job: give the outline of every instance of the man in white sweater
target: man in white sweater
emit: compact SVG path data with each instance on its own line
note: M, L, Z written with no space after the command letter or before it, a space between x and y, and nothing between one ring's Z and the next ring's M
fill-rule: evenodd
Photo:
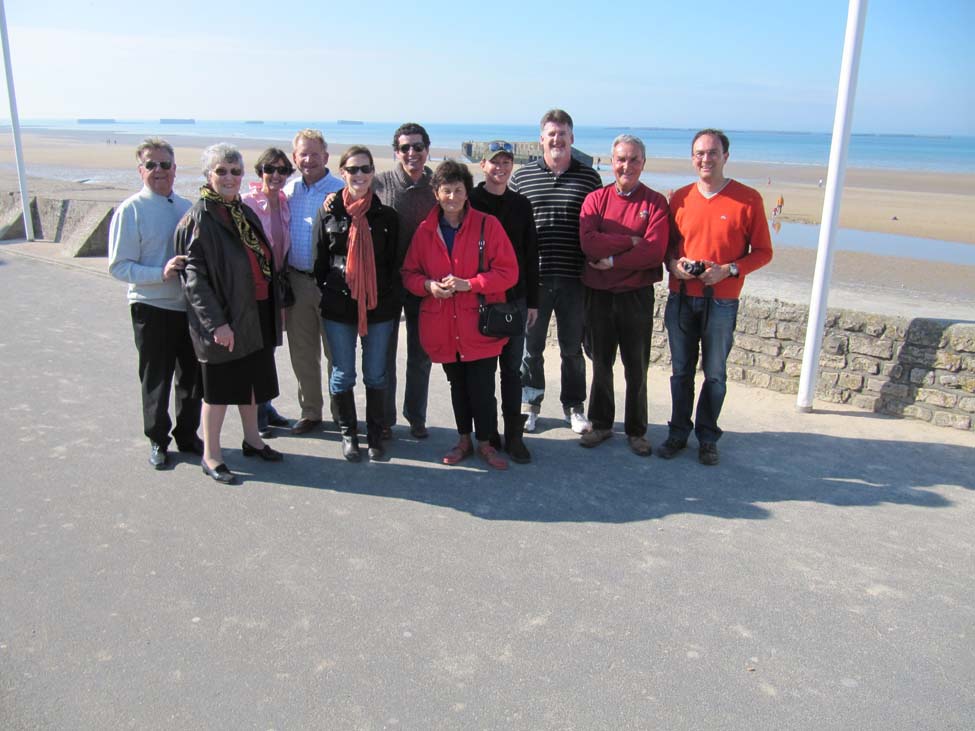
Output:
M109 271L116 278L129 283L128 292L142 394L144 432L150 441L149 464L158 470L167 468L170 429L180 451L202 455L202 442L197 434L200 421L202 391L199 366L190 340L179 274L185 264L185 257L175 255L173 235L179 221L192 204L173 192L176 168L173 147L163 139L150 138L143 141L136 150L138 169L144 185L141 191L124 201L116 210L112 218L109 236ZM175 375L175 428L169 416L169 396Z

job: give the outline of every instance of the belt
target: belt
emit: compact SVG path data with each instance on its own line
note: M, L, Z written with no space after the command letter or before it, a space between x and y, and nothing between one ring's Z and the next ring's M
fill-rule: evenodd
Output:
M314 274L311 272L291 267L289 271L308 277L314 278Z

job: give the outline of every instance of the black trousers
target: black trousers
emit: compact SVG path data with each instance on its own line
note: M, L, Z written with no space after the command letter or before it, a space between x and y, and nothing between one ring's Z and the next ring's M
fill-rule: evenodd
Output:
M169 393L175 376L175 410L176 424L171 433L179 446L192 443L199 427L202 397L201 371L190 338L185 312L163 309L143 303L133 303L131 309L134 338L139 357L138 365L143 409L144 433L152 441L166 448L170 441Z
M627 292L617 293L586 288L586 326L593 372L588 414L594 429L612 429L615 418L615 400L613 368L618 350L623 364L626 384L624 426L627 436L642 436L646 433L648 416L647 397L647 371L649 366L654 300L653 288L652 286Z
M480 441L487 441L497 433L497 404L495 396L495 385L497 356L473 361L458 361L442 364L450 386L452 406L459 435L469 435L472 431L472 422L476 438Z

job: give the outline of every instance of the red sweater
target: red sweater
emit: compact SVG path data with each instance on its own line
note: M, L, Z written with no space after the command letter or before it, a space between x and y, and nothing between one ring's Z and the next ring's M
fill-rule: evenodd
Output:
M761 196L757 191L734 180L730 180L721 192L709 199L700 194L696 182L682 188L672 195L670 204L671 216L671 240L667 258L685 258L701 261L712 261L718 264L738 263L739 277L728 277L714 286L713 296L717 298L738 299L746 275L766 265L772 258L772 244ZM671 276L669 283L670 291L680 292L680 282L686 282L686 294L693 296L703 296L703 285L699 279L681 280Z
M636 290L650 285L662 279L662 262L667 250L669 232L668 207L665 197L641 183L628 197L618 194L614 183L588 194L582 206L580 220L580 233L581 247L588 261L581 279L585 285L594 289L621 292ZM607 270L599 270L588 265L589 261L595 261L613 256L613 267ZM632 236L642 239L635 245Z
M487 303L505 302L505 292L518 281L518 266L513 247L501 224L496 218L468 207L462 224L455 237L452 253L448 254L439 226L440 207L436 205L415 232L402 268L402 282L408 291L422 298L419 317L419 328L421 345L433 361L438 363L455 362L459 353L461 361L473 361L499 355L508 338L485 337L478 329L478 293L484 294ZM458 292L448 299L437 299L424 288L427 279L440 280L450 274L470 280L471 291ZM484 224L485 253L485 272L478 273L479 252L478 247L482 220Z

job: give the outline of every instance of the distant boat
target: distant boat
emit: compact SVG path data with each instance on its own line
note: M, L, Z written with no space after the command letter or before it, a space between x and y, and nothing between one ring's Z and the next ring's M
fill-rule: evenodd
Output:
M341 120L337 120L337 124L342 125L363 125L364 123L363 121L355 120L345 120L339 119Z
M259 120L246 120L243 124L250 125L263 125L265 121Z
M80 118L76 120L78 124L116 124L116 120L112 118Z
M159 121L160 124L175 125L191 125L195 124L195 119L189 118L161 118Z

